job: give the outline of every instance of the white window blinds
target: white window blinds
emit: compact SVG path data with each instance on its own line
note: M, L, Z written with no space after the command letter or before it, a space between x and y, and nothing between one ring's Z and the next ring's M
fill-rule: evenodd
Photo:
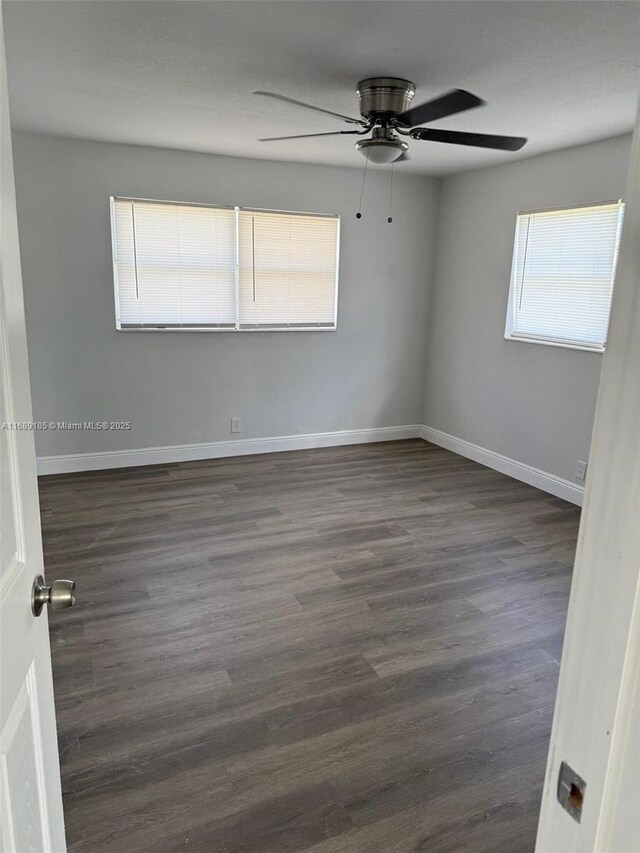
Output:
M522 213L517 218L506 337L583 347L601 350L606 340L623 210L622 201L569 209Z
M114 257L116 269L116 295L120 327L235 327L235 214L234 209L114 199Z
M117 328L242 329L333 329L336 325L336 310L339 218L332 216L274 212L113 198L112 217Z
M334 217L241 210L239 214L239 250L240 264L239 287L241 327L333 327L335 323L335 311L338 220Z

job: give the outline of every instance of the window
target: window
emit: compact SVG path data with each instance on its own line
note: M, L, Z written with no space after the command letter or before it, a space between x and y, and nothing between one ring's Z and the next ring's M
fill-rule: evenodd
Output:
M336 273L338 222L337 218L246 210L242 208L239 212L239 296L241 328L258 328L309 327L334 328L336 309Z
M235 242L235 211L231 209L115 199L113 204L114 254L114 271L116 287L116 315L118 328L236 328L235 287L236 247Z
M116 320L117 329L239 330L336 329L339 217L118 198L111 198Z
M505 338L601 351L605 347L624 205L621 201L572 208L519 213L517 219Z

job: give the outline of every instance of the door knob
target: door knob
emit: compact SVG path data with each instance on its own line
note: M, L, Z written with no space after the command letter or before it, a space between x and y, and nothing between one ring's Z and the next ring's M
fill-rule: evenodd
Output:
M68 608L75 604L75 582L70 580L60 579L54 581L51 586L46 586L42 575L37 575L32 586L31 607L34 616L39 616L45 604L49 604L52 610L56 610Z

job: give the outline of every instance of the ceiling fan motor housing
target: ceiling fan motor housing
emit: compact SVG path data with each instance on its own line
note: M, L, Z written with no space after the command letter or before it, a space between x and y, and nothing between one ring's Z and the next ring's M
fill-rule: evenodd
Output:
M401 78L383 77L376 77L363 80L358 83L356 91L359 101L360 113L368 121L388 118L407 110L415 94L415 85L409 81Z

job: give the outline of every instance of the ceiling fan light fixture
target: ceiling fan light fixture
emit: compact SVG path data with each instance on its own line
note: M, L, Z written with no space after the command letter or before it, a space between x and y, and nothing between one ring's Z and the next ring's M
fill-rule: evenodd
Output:
M385 164L389 164L400 158L408 149L408 144L402 140L397 139L377 138L373 138L359 141L354 144L356 148L369 162L380 165Z

